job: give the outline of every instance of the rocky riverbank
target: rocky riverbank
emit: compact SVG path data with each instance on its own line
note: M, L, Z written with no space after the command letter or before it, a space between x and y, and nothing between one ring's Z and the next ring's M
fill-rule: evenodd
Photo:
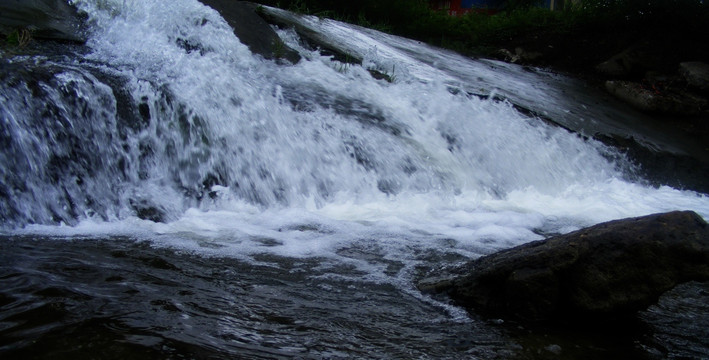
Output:
M680 132L687 138L709 144L709 51L701 38L659 26L651 30L606 29L602 31L576 31L552 33L531 31L522 36L507 39L489 45L481 51L483 55L518 64L542 67L585 80L593 86L608 92L627 105L654 118L660 128L664 126ZM705 147L697 157L707 158L709 148Z

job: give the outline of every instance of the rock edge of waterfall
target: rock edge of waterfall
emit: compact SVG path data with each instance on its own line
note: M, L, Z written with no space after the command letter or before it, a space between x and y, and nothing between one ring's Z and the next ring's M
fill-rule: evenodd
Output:
M11 34L15 31L27 38L23 41L28 41L32 38L68 41L83 43L87 41L86 24L86 16L67 0L25 0L0 2L0 34ZM292 63L300 62L300 55L294 50L285 45L270 25L258 14L258 4L242 1L218 0L200 0L201 3L218 11L233 29L235 34L253 53L258 54L269 60L286 60Z
M25 31L23 36L36 38L69 41L84 43L86 39L84 16L65 0L25 0L21 1L0 1L0 33L8 34L17 31Z
M446 294L457 304L473 312L495 317L534 322L552 322L584 319L606 321L633 318L637 312L655 304L661 295L682 283L709 280L709 226L699 215L691 211L677 211L606 222L563 235L525 244L473 260L446 276L423 279L418 285L419 289L428 293Z
M277 34L271 27L262 17L258 15L259 7L257 4L243 1L223 0L198 0L204 4L219 12L220 14L234 30L234 32L241 42L248 46L252 52L260 55L269 60L278 60L283 59L287 60L291 63L298 63L301 58L297 52L284 44Z

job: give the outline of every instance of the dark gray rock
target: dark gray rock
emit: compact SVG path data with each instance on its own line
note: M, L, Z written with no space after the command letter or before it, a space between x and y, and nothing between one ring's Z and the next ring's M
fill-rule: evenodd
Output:
M336 41L308 26L301 19L305 16L280 9L265 6L260 9L259 14L268 22L283 28L293 28L299 36L312 47L319 49L321 54L328 55L332 55L334 59L346 63L352 63L361 64L363 60L361 56L347 48L347 45Z
M701 113L703 109L707 106L707 100L703 98L686 91L674 91L667 89L658 90L637 82L627 81L606 81L605 86L607 91L619 99L639 110L651 113L679 115L695 115Z
M600 73L608 76L617 77L626 77L640 73L645 69L644 62L646 57L642 47L635 45L615 55L609 59L597 65L596 70Z
M661 296L658 303L639 313L639 319L651 330L651 334L645 337L641 344L646 351L652 354L658 354L657 358L670 359L709 359L709 282L689 282L676 287Z
M648 71L654 70L657 71L667 68L669 59L673 58L673 54L666 54L659 48L653 45L653 40L644 40L636 43L605 61L599 64L595 67L596 71L601 74L609 77L618 78L640 78Z
M19 29L24 29L29 31L32 37L41 38L73 41L82 43L86 41L84 22L84 17L77 12L76 8L68 4L67 0L0 0L0 33L8 34Z
M515 63L526 64L533 63L539 60L543 57L543 54L539 52L533 52L527 51L520 47L516 47L514 53L506 49L500 49L498 52L499 55L504 58L504 60L511 63Z
M640 110L647 111L657 111L656 101L657 102L656 96L651 92L644 89L637 83L629 81L606 81L605 86L607 91L621 100Z
M299 54L294 50L285 45L275 32L266 21L257 14L258 5L249 2L229 0L199 0L204 4L218 11L221 15L234 30L235 35L239 38L241 42L248 46L251 51L262 56L267 59L285 59L293 63L299 62L301 58Z
M630 316L656 302L659 296L679 284L693 280L702 281L709 280L709 225L694 212L686 211L652 215L603 223L568 234L526 244L475 260L464 267L462 275L445 279L424 280L418 285L422 291L447 293L456 303L472 310L499 317L536 321L571 319L612 319Z
M709 64L701 62L684 62L679 64L679 73L684 77L688 84L698 89L705 91L709 91Z

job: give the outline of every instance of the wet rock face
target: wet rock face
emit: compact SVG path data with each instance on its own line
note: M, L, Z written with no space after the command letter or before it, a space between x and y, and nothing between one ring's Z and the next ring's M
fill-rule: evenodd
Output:
M2 0L0 4L0 33L8 34L19 29L24 29L29 31L32 37L80 42L86 41L83 17L77 12L76 8L72 6L65 0Z
M686 211L652 215L608 222L557 237L530 243L477 259L466 266L463 275L445 280L424 280L419 287L425 291L446 293L457 303L472 310L499 317L536 321L571 319L610 319L634 316L636 312L656 302L659 296L679 284L692 280L709 281L709 225L694 212Z
M671 359L709 359L709 282L690 282L682 284L662 295L656 305L651 306L646 310L639 313L639 319L651 329L651 335L642 340L642 345L648 353L654 355L654 358Z
M244 1L224 0L199 0L204 4L218 11L221 15L234 30L234 32L241 42L248 46L251 51L262 56L267 59L285 59L293 63L297 63L300 59L300 55L294 50L285 45L268 23L257 14L258 5Z

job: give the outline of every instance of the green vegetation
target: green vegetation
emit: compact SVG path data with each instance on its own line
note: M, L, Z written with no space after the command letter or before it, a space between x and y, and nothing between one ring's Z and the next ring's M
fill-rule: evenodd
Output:
M23 29L15 29L5 36L5 45L13 47L25 47L32 40L32 36L31 32L27 29L21 28Z
M285 55L286 44L279 38L276 37L273 41L271 45L273 52L274 56L276 59L280 59L284 57Z

